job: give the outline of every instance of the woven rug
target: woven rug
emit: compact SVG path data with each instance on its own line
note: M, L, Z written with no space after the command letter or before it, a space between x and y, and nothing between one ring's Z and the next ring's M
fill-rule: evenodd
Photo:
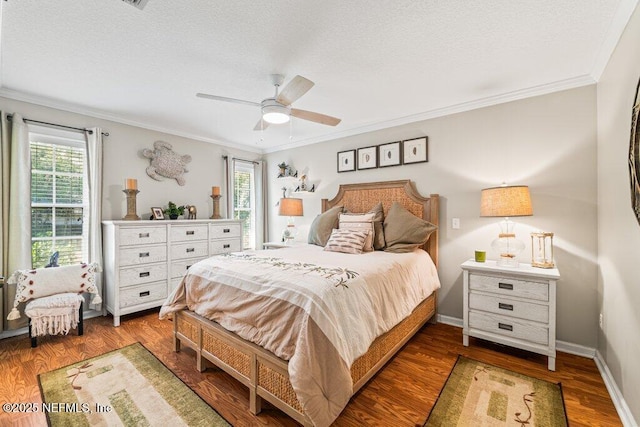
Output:
M47 415L47 422L52 426L203 426L231 426L224 419L168 369L158 359L139 343L135 344L38 376L43 402L43 410Z
M459 356L457 361L441 393L424 426L492 426L547 427L568 426L564 405L561 386L504 369Z

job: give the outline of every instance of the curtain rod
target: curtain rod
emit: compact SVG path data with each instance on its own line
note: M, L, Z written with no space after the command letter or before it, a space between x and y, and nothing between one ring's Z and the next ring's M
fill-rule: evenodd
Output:
M233 157L233 159L242 161L254 164L259 164L259 162L257 161L244 159L238 158ZM224 159L226 159L230 156L224 155L221 157Z
M57 127L67 129L75 130L83 132L88 132L89 134L93 134L92 130L85 128L81 128L63 125L47 122L29 119L23 117L23 121L28 122L35 123L48 126ZM12 121L13 116L12 114L7 114L7 119ZM109 136L109 132L102 132L102 135Z

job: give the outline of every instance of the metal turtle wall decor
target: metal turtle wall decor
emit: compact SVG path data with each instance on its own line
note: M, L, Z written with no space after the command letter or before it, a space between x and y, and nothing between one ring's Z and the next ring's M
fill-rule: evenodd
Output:
M639 224L640 224L640 146L640 127L638 121L639 121L640 103L640 82L639 80L634 99L634 105L632 109L632 117L630 143L629 156L629 164L631 199L632 208Z
M172 145L167 142L157 140L154 144L154 149L145 149L141 152L143 156L150 159L150 166L146 168L147 175L156 180L161 181L161 177L175 179L180 186L185 185L186 181L184 175L188 171L185 166L188 163L193 159L190 155L179 155L172 150Z

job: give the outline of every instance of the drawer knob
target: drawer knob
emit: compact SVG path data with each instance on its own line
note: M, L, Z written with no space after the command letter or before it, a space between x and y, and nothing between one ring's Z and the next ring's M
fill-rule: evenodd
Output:
M140 292L139 295L141 297L149 296L150 295L150 291L143 291L145 292Z
M513 284L500 282L499 281L498 285L500 289L511 290L513 290Z
M499 309L513 311L513 307L514 308L512 304L500 303L499 304Z
M150 276L150 272L141 272L140 274L139 272L139 277L148 277Z
M149 237L149 233L139 233L139 238L147 238Z
M189 253L195 252L195 248L186 248L186 252Z
M224 243L223 248L226 249L230 248L231 245L229 244L225 244Z
M499 330L500 329L509 331L513 331L513 326L508 324L502 323L498 323Z
M227 229L223 229L223 233L229 233L230 231L230 229L226 228Z
M139 253L139 257L141 258L145 257L149 257L150 255L150 253L149 252L145 252L143 253Z
M195 231L186 231L186 235L194 235L195 233Z

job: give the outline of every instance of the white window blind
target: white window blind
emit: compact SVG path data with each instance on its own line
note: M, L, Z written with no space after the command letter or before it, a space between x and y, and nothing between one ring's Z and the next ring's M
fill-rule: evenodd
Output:
M256 249L256 181L254 164L237 160L233 160L233 217L242 221L243 241L243 249Z
M86 261L88 257L88 229L87 225L88 207L88 190L86 180L86 151L83 144L71 140L39 138L32 135L30 146L31 154L32 257L32 264L34 268L45 266L54 252L59 251L59 265L66 265Z

